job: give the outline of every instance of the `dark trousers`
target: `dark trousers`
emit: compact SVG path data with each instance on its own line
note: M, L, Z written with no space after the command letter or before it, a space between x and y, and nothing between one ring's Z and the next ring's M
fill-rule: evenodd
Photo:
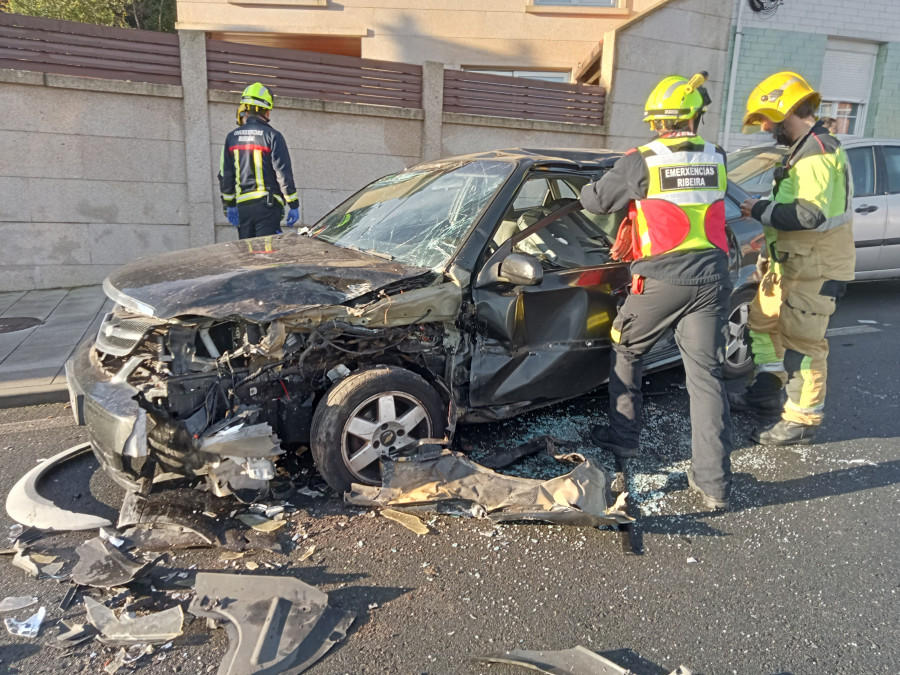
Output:
M643 294L629 294L614 323L613 337L619 332L619 339L614 341L609 385L610 405L610 440L627 447L638 447L641 423L643 357L669 327L674 327L676 343L682 355L689 395L692 436L692 465L696 484L713 498L728 498L730 491L730 454L733 448L731 420L721 367L726 343L725 324L731 288L719 283L694 286L679 286L649 278L644 280Z
M280 224L283 214L283 207L275 201L269 207L264 198L238 204L239 222L239 239L246 239L259 236L273 235L280 233Z

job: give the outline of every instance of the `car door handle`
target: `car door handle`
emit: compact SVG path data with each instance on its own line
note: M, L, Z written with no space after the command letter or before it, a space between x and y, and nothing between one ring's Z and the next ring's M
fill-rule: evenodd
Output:
M874 205L865 205L865 204L855 209L855 212L861 214L870 213L878 210L878 206Z

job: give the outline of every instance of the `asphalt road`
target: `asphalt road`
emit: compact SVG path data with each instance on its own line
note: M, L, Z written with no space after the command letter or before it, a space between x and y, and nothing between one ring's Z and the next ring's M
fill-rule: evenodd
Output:
M525 671L508 666L472 665L471 657L508 649L559 650L582 644L643 675L661 675L681 664L703 675L744 674L897 673L900 668L900 570L897 521L900 500L900 348L900 281L853 285L832 323L838 334L831 339L828 414L819 443L798 450L758 447L748 440L754 418L736 415L735 492L731 513L710 513L688 492L684 473L689 457L687 398L678 369L648 377L643 459L633 460L631 486L642 508L636 531L643 554L623 557L617 536L610 531L540 525L493 526L487 521L436 516L432 534L421 537L365 510L345 507L333 493L318 499L296 494L289 499L298 509L285 530L307 535L291 555L257 552L230 564L215 550L176 551L151 571L155 580L175 570L245 569L247 560L262 564L257 574L291 574L330 593L331 603L359 615L347 639L308 672L315 675L349 673L488 673L508 675ZM0 596L34 594L49 611L40 635L33 641L0 633L0 673L98 673L116 650L93 642L66 655L50 647L60 617L84 620L81 604L64 613L56 607L67 586L50 579L34 580L1 558ZM4 494L36 461L87 439L62 404L0 411L0 493ZM509 446L539 433L551 433L608 463L610 459L580 440L590 422L603 417L606 400L598 395L503 423L462 430L477 453ZM210 631L197 619L171 647L140 660L138 671L149 674L215 672L227 645L223 630ZM67 507L115 515L122 494L85 459L52 477L43 489ZM31 549L60 556L71 570L75 547L94 533L72 533L44 537ZM520 475L551 476L567 470L542 457L518 466ZM0 513L0 537L12 522ZM35 608L5 614L23 620ZM317 549L305 562L298 558L313 544ZM286 565L276 573L266 563Z

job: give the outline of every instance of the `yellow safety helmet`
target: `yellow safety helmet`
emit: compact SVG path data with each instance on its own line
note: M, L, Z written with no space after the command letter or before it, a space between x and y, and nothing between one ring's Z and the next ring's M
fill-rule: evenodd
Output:
M679 76L669 76L662 80L653 90L646 101L643 121L650 123L651 129L655 120L666 120L685 121L694 118L697 114L705 112L709 101L700 90L708 75L705 71L692 77L690 81L686 78Z
M242 94L241 100L241 104L252 105L262 108L269 109L273 109L273 99L271 94L265 86L258 82L256 82L245 88Z
M803 77L794 72L784 71L767 77L753 90L748 99L745 113L742 124L742 132L746 134L759 132L761 125L765 119L778 124L803 101L809 100L816 109L821 102L821 95L810 86Z
M257 82L250 85L244 89L237 113L237 122L239 126L244 123L245 117L248 112L258 112L260 109L269 110L273 109L273 98L269 90L263 85Z

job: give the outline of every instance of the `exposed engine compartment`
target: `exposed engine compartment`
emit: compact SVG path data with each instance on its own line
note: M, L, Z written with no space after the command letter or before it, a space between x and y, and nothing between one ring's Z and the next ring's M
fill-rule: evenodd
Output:
M274 476L274 457L286 451L295 451L309 444L311 422L317 401L325 391L351 373L372 365L397 365L423 376L448 401L450 396L445 327L439 323L370 328L332 319L310 328L279 319L265 324L235 318L223 320L198 317L158 320L118 306L104 319L93 356L111 380L128 384L138 392L134 399L147 414L147 442L150 458L164 470L187 476L206 476L215 494L226 494L233 489L260 487Z

